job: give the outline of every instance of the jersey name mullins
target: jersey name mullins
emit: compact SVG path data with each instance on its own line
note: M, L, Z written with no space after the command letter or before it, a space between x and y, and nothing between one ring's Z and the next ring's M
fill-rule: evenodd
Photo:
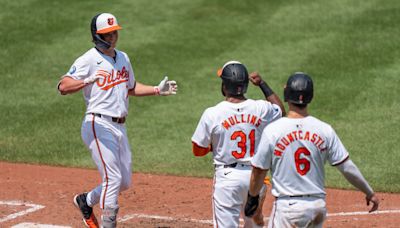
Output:
M232 126L236 125L237 124L246 123L251 124L257 127L261 124L261 118L258 117L258 116L250 114L243 114L239 115L233 115L222 121L222 126L227 130Z

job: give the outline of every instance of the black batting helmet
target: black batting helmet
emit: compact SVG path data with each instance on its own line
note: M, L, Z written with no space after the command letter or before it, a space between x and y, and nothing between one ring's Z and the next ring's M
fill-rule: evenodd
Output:
M237 61L230 61L226 63L225 63L223 67L219 70L218 71L218 75L222 80L222 85L226 87L225 88L229 96L230 95L235 96L242 95L246 93L249 81L248 71L247 70L245 66L241 63Z
M292 75L289 78L286 84L286 86L284 90L284 100L291 103L298 104L302 105L310 103L313 97L313 82L310 76L302 72L297 72Z
M100 13L102 14L98 14L92 18L91 25L91 27L90 25L93 42L95 43L96 47L106 49L110 48L111 44L107 42L102 38L102 34L122 29L122 27L118 25L117 19L114 15L107 13Z

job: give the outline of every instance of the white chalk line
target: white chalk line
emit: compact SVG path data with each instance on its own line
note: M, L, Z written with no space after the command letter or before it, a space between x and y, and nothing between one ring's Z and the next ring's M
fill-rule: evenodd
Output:
M126 215L119 219L119 222L123 222L138 218L150 219L154 219L172 221L177 221L188 222L204 224L213 224L213 220L192 219L186 218L177 218L166 216L153 215L141 214L129 214L131 215ZM400 213L400 210L384 210L382 211L377 211L370 213L366 211L347 212L329 213L327 215L328 219L329 217L348 216L364 215L385 214L389 214ZM264 221L268 221L270 217L266 217L265 216ZM242 218L239 222L243 222Z
M363 215L367 215L372 214L370 215L379 214L383 214L400 213L400 210L385 210L381 211L377 211L370 213L368 211L356 212L346 212L332 213L328 213L327 216L329 217L342 216L346 216Z
M179 220L179 221L196 223L207 224L213 224L213 221L211 220L204 220L185 218L177 218L165 216L152 215L140 214L133 214L129 215L126 215L119 219L118 220L119 222L123 222L128 221L132 219L138 218L153 219L164 220L171 221L175 221Z
M27 214L41 209L45 207L46 206L35 204L27 203L19 201L0 201L0 205L16 206L20 206L31 207L27 209L16 213L11 214L5 217L0 219L0 223L14 219L18 217L23 216Z

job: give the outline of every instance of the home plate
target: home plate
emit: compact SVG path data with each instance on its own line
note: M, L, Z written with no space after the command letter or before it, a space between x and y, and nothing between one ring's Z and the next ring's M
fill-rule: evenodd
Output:
M12 228L72 228L68 226L63 226L53 225L45 224L29 223L22 223L12 226Z

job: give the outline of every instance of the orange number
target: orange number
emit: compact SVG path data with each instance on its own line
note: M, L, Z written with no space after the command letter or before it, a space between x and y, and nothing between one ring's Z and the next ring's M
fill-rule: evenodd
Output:
M246 147L247 138L246 134L242 131L235 131L231 136L231 140L237 140L237 138L240 138L240 141L237 142L237 145L240 149L240 151L232 151L232 155L237 159L239 159L244 158L247 151L247 145ZM250 132L249 136L250 142L250 154L251 158L254 154L255 146L255 131L254 129Z
M304 147L302 147L298 149L297 150L294 154L296 167L298 173L303 176L310 170L310 162L308 159L304 158L300 158L301 154L302 154L306 156L310 156L310 152Z

